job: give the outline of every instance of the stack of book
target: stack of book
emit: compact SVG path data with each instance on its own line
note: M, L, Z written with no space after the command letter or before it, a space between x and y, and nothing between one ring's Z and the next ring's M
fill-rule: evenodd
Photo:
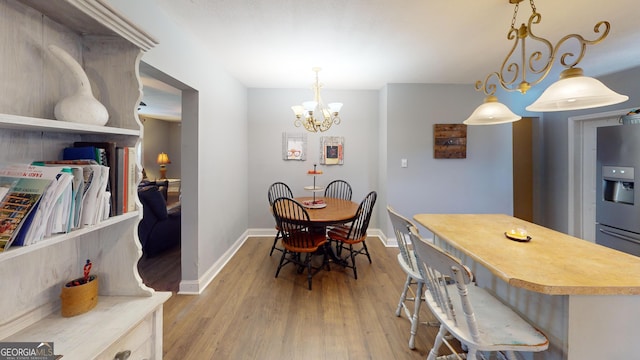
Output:
M84 226L95 225L108 218L135 210L136 187L136 158L135 149L128 147L117 148L114 143L77 143L63 151L63 160L41 161L30 164L8 164L0 165L0 253L11 246L25 246L34 244L55 234L65 233Z

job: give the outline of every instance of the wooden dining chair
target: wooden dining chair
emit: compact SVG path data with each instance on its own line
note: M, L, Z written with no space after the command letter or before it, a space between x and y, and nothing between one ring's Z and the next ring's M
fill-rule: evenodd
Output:
M293 194L289 186L282 182L276 182L269 186L268 193L268 201L270 206L273 206L274 201L278 198L282 197L293 198ZM282 238L282 233L277 224L277 222L275 227L277 232L272 245L269 256L271 256L274 250L282 251L282 248L277 247L278 240Z
M355 259L357 255L366 254L370 264L372 262L366 243L367 231L375 203L378 195L375 191L371 191L362 201L359 206L354 219L348 226L338 226L330 228L327 233L329 240L336 243L336 248L337 256L341 256L342 251L346 248L350 254L344 258L343 265L352 269L354 274L354 278L357 279L357 269ZM353 249L356 244L362 245L359 248Z
M337 198L348 200L352 200L352 190L351 186L347 181L343 180L333 180L325 187L324 197L328 197Z
M453 347L445 337L450 334L457 339L467 351L466 359L476 359L479 352L499 352L505 355L507 359L516 359L515 352L519 351L532 352L544 351L548 348L549 342L546 336L527 322L518 314L487 291L473 283L473 273L458 259L423 239L413 228L409 234L417 257L420 271L426 285L425 302L441 324L433 346L426 360L435 360L438 356L439 349L443 343L455 353Z
M307 269L308 286L310 291L312 288L312 277L322 268L312 266L311 261L313 253L317 251L327 242L326 234L311 230L310 226L311 224L309 216L305 208L298 202L290 198L283 197L275 200L272 207L273 213L282 236L283 251L275 276L277 278L282 267L290 263L296 264L300 273ZM328 268L328 255L326 251L323 254L323 262L322 266ZM304 259L301 258L304 253Z
M409 344L409 349L415 349L415 339L419 323L419 318L420 308L423 301L424 281L418 268L418 262L413 249L410 244L410 229L414 228L417 231L415 224L394 210L391 206L387 206L387 210L389 214L399 249L399 253L397 259L400 266L407 275L395 314L398 318L403 310L407 317L411 322ZM408 307L407 302L413 302L413 310ZM409 291L412 295L407 297Z

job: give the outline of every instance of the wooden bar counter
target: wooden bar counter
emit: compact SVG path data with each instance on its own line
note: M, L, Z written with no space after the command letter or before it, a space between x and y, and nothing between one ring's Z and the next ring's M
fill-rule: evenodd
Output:
M550 338L550 349L545 352L527 355L527 359L630 359L637 355L636 343L640 324L640 258L608 248L506 215L498 214L418 214L413 217L418 223L434 234L434 241L459 257L474 271L479 286L489 288L500 298L516 309L533 324L542 330ZM520 242L508 239L504 234L512 229L525 229L531 240L527 242Z

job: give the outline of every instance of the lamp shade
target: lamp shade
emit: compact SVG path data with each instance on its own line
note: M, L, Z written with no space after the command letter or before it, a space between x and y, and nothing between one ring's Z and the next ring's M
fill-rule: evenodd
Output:
M522 119L521 117L515 114L505 105L497 101L497 97L490 95L485 98L484 103L479 106L463 123L467 125L491 125L512 122Z
M294 112L295 116L300 117L301 117L304 111L304 107L300 105L295 105L291 107L292 111Z
M594 78L584 76L581 68L571 68L563 71L560 76L561 79L549 86L535 102L525 108L526 110L542 112L551 111L560 111L586 109L616 104L628 100L628 96L619 94L609 89L601 82Z
M327 105L330 111L334 113L339 113L343 105L343 103L330 103Z
M171 162L167 154L162 152L157 156L157 164L163 165L168 164L172 163Z

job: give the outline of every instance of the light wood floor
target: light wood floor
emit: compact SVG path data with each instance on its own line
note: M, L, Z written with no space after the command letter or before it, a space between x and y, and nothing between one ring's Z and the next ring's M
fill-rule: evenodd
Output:
M369 264L365 256L358 258L358 280L354 280L352 271L331 263L331 272L322 271L313 277L313 291L307 289L306 274L297 274L292 264L282 269L278 278L274 277L281 253L276 251L271 258L268 254L273 240L269 238L250 238L246 242L201 295L175 295L164 305L164 359L425 359L438 329L424 325L419 326L415 350L409 350L408 345L410 323L403 313L401 317L395 317L395 310L406 276L397 263L398 248L385 248L379 239L370 237L367 241L374 264ZM140 262L141 274L146 284L160 290L176 290L176 270L170 271L170 261L155 258ZM433 321L432 317L424 303L420 316L422 321ZM165 258L179 258L179 251L172 251Z

